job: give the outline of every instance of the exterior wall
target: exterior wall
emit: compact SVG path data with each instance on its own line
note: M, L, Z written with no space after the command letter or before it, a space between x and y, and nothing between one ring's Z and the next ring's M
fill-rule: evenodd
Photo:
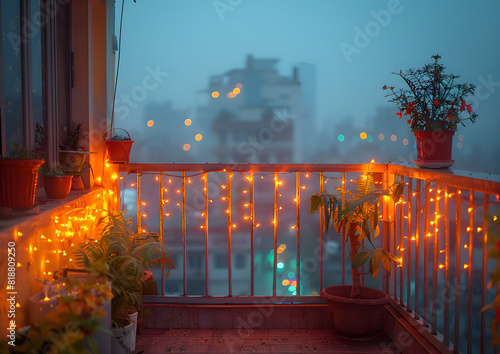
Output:
M29 298L42 290L43 284L35 279L48 280L52 283L56 277L61 277L63 268L75 268L72 253L78 243L95 236L94 226L105 205L102 188L97 188L91 191L74 192L70 195L71 201L66 200L40 206L40 215L25 217L25 221L16 223L12 226L3 228L9 221L1 220L0 225L0 238L2 246L0 257L0 269L7 270L9 265L9 260L15 259L15 283L7 288L9 279L6 273L1 279L0 288L7 298L15 298L15 317L9 318L10 303L4 300L0 305L0 328L8 328L10 319L15 319L18 330L29 324ZM7 245L15 245L12 257L7 257Z

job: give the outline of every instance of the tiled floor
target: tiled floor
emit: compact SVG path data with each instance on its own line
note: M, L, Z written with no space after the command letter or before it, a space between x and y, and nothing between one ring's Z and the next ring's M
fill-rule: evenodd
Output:
M311 352L334 353L399 353L388 338L382 335L369 344L345 344L334 337L330 329L251 329L247 330L229 329L143 329L137 339L136 353L225 353L246 352L269 353L298 353Z

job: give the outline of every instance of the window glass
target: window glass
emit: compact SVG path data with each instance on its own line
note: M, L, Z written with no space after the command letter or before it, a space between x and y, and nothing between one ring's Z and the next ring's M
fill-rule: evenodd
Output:
M23 114L22 91L22 74L21 51L20 10L20 1L15 1L1 0L2 45L3 75L5 114L5 135L7 149L12 146L12 143L23 144Z
M42 59L41 40L41 29L38 24L40 20L41 13L40 6L40 0L31 0L30 9L31 23L33 27L30 33L31 57L31 90L32 96L33 116L34 128L36 133L36 123L43 125L42 94L42 64L41 57Z

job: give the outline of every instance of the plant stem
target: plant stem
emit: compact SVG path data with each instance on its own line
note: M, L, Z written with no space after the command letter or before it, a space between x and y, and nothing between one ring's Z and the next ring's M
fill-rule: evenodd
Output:
M353 298L360 298L360 276L358 268L352 268L352 261L357 253L360 244L357 237L356 232L356 223L351 223L349 229L348 234L350 242L350 255L351 263L352 281L352 285L350 297Z

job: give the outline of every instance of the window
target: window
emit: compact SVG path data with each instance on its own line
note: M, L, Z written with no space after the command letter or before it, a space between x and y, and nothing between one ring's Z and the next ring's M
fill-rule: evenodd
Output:
M236 260L235 264L237 269L241 269L245 268L246 264L246 254L241 253L237 253L236 256Z
M188 256L189 266L190 269L195 270L201 270L203 261L202 256L201 254L192 254Z
M215 257L215 268L220 269L227 269L228 265L228 258L227 254L216 254Z
M0 71L0 138L1 156L7 155L12 144L18 144L29 149L36 148L37 129L43 128L48 145L43 147L47 152L45 159L52 165L56 160L58 126L66 125L69 119L70 95L70 28L69 24L70 4L53 0L24 0L20 1L0 0L0 27L2 42L0 46L0 63L3 67ZM59 119L64 120L58 124Z

